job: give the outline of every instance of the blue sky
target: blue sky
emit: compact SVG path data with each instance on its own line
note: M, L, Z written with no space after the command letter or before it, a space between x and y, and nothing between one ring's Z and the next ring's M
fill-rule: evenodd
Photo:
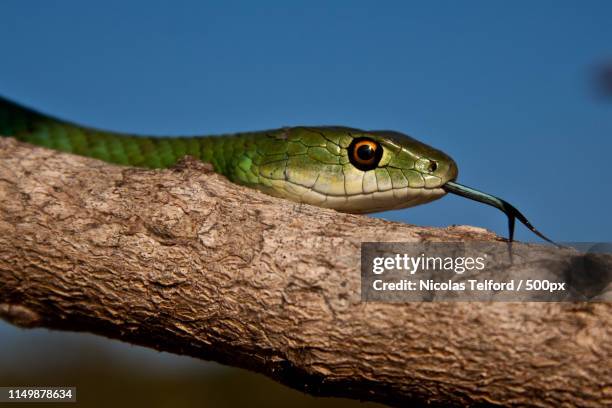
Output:
M612 103L596 98L591 81L593 66L612 57L612 3L601 1L478 2L474 1L390 2L285 2L154 2L49 2L3 1L0 10L0 94L67 119L103 128L153 134L198 134L253 130L300 124L336 124L372 129L392 129L410 134L449 153L459 163L461 182L505 198L523 211L536 227L557 241L612 241L610 153L612 149ZM423 225L473 224L507 234L505 216L491 208L456 197L447 197L425 206L377 215L390 219ZM517 239L538 241L527 230L518 226Z

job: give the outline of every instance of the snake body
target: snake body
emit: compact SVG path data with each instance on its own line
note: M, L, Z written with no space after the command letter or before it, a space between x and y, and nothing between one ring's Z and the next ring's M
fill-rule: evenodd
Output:
M406 135L392 131L370 131L338 126L313 127L301 126L262 131L213 136L173 137L151 137L98 130L49 116L0 97L0 135L11 136L28 143L123 165L157 168L171 167L187 155L212 164L215 171L235 182L281 198L351 213L368 213L410 207L436 200L449 192L498 208L508 216L511 242L513 238L515 218L544 240L552 242L533 227L517 209L502 199L457 183L458 168L453 159L443 152Z
M432 201L444 195L443 184L457 176L457 166L451 158L442 152L407 136L387 131L365 131L344 127L291 127L272 130L216 136L182 137L150 137L109 132L78 125L42 114L4 99L0 99L0 135L11 136L28 143L124 165L158 168L170 167L186 155L212 164L215 171L224 175L231 181L283 198L352 213L366 213L407 207ZM356 140L371 140L380 157L375 166L358 168L352 143Z

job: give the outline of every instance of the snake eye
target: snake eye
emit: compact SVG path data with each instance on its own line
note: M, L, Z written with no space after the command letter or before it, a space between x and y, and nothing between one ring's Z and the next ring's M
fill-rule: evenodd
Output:
M355 138L348 147L348 153L350 162L357 168L363 171L367 171L376 168L382 157L383 149L379 143L369 138Z

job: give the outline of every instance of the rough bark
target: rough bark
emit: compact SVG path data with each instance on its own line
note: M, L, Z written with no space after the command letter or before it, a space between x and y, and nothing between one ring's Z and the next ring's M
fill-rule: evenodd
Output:
M455 405L610 406L612 402L611 303L361 303L360 298L359 251L361 241L496 240L495 234L473 227L423 228L282 201L236 185L209 171L205 165L189 162L173 169L156 171L121 167L19 143L11 139L0 139L0 317L22 326L87 331L141 345L252 369L308 393L378 401L392 405Z

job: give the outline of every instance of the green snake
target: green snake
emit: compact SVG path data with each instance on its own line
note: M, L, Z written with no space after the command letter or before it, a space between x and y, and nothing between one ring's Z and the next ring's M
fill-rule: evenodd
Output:
M546 241L552 242L533 227L517 209L502 199L456 183L458 168L454 160L441 151L403 134L392 131L366 131L347 127L331 126L321 127L301 126L217 136L173 137L149 137L104 131L79 125L52 117L0 98L0 135L9 136L28 143L122 165L156 168L170 167L187 155L212 164L215 171L225 176L233 182L256 189L274 196L349 213L369 213L410 207L436 200L449 192L497 207L509 217L509 243L513 240L515 218Z

